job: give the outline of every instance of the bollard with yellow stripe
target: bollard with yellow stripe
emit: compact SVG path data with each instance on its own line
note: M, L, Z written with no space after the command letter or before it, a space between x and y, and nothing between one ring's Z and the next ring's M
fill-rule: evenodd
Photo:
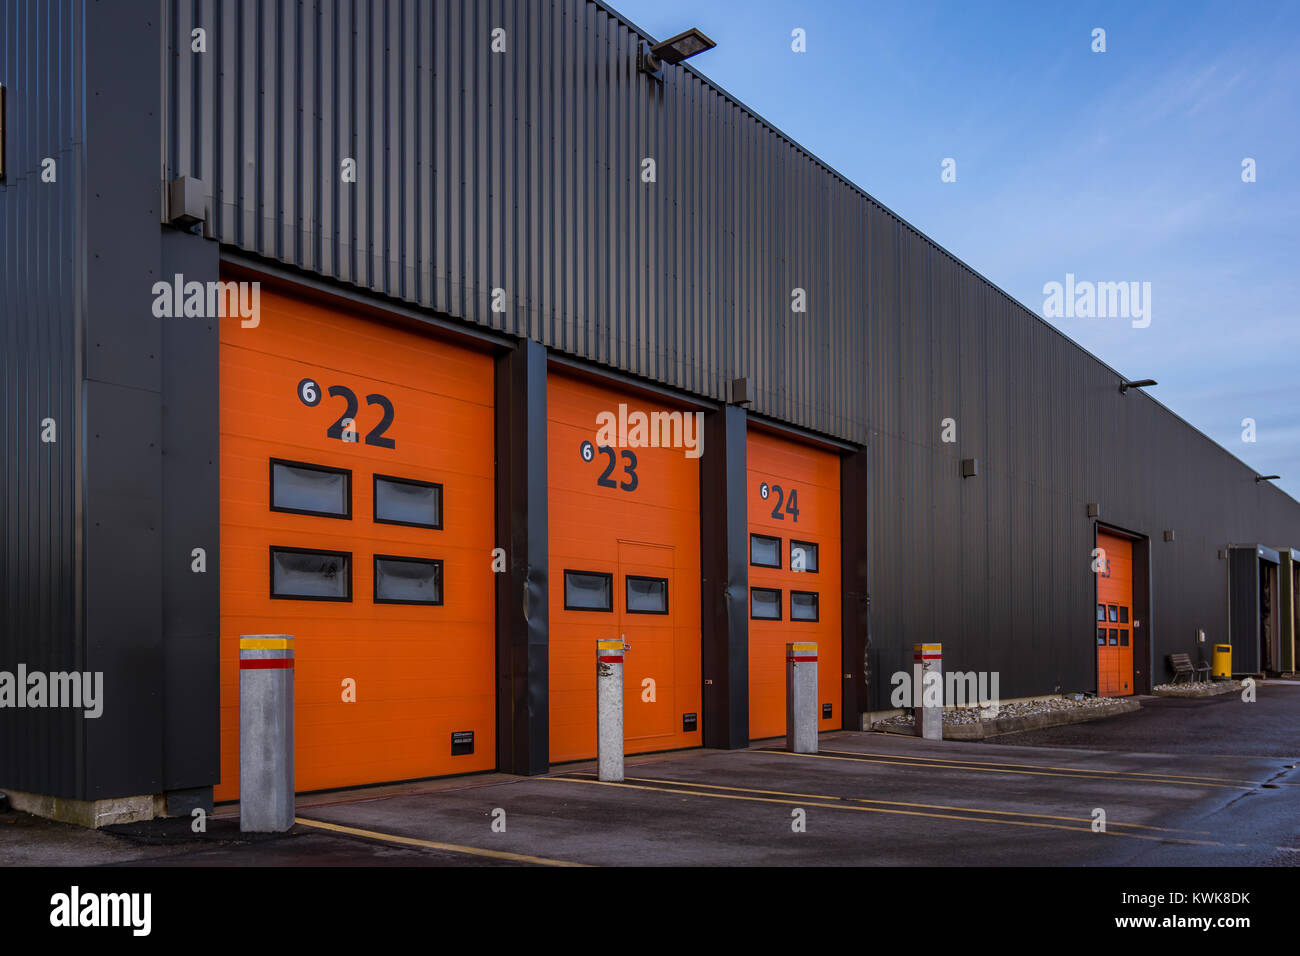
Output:
M927 739L941 740L943 735L942 723L943 705L942 644L937 643L916 643L912 654L914 658L913 675L914 735ZM929 686L937 686L939 690L937 697L938 704L926 704L927 699L933 699L935 695L925 695L925 689Z
M240 830L248 832L285 832L293 827L295 814L294 781L294 637L282 634L241 635L239 646L240 696Z
M786 727L787 749L793 753L815 754L818 750L818 663L817 644L813 642L791 642L786 644L786 682L787 692Z
M597 640L597 720L598 724L597 759L598 780L608 782L622 782L624 778L625 739L624 734L623 668L626 645L623 639Z

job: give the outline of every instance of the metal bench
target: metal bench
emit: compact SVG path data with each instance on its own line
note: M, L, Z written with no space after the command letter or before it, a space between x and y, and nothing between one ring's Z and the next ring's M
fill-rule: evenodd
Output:
M1202 661L1193 664L1189 654L1185 653L1169 655L1169 661L1175 672L1173 683L1177 683L1180 677L1186 677L1189 683L1194 680L1201 680L1204 673L1204 679L1208 681L1211 668L1209 664Z

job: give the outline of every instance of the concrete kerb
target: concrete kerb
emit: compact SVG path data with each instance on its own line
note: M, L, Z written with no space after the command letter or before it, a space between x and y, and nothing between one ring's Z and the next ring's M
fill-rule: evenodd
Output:
M1228 681L1221 681L1212 686L1186 687L1152 688L1151 695L1159 697L1190 698L1211 697L1242 691L1243 683L1237 679Z
M1105 706L1074 710L1058 711L1014 717L1001 717L970 724L945 724L943 728L943 740L972 741L1007 734L1090 721L1138 711L1142 703L1135 697L1116 699ZM889 733L910 736L914 735L912 728L906 725L896 726L873 725L870 732Z

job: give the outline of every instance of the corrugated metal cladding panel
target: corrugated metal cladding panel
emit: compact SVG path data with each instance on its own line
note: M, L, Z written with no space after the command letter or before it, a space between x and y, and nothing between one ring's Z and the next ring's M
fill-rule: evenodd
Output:
M83 135L83 4L77 0L18 0L0 5L0 83L6 87L6 169L0 185L0 355L3 359L2 426L5 436L0 474L0 669L13 673L20 663L33 671L79 671L84 663L78 637L78 570L75 519L78 420L76 347L81 276L78 231ZM5 709L0 717L0 788L74 796L80 787L77 755L81 747L82 715L70 709ZM44 419L53 419L56 442L42 441ZM54 182L42 181L42 169L53 169Z
M165 178L188 174L204 181L211 197L206 235L248 251L490 327L536 338L549 346L716 399L732 377L748 375L756 387L755 411L840 437L865 441L869 382L857 371L867 358L869 200L690 71L666 66L662 86L636 71L637 32L586 0L443 0L314 0L282 5L250 0L167 0L165 8ZM206 30L207 53L192 53L193 29ZM793 290L806 292L807 312L792 312ZM645 159L654 159L656 182L641 182ZM342 163L355 160L356 182L344 182ZM493 30L504 29L504 52L493 52ZM504 311L493 311L493 289L504 289Z

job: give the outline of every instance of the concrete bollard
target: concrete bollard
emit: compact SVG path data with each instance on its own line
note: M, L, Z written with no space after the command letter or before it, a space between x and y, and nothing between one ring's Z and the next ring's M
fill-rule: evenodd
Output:
M618 782L624 781L624 756L623 669L625 644L622 640L599 640L597 644L598 769L599 781Z
M818 752L818 712L817 643L786 643L786 680L787 696L786 719L786 747L792 753L814 754Z
M913 692L915 705L919 695L920 705L914 707L914 735L927 739L943 740L943 728L942 721L944 689L942 669L942 644L914 644L914 677Z
M240 641L240 830L248 832L283 832L293 828L295 815L294 776L294 662L293 637L288 635L244 635Z

